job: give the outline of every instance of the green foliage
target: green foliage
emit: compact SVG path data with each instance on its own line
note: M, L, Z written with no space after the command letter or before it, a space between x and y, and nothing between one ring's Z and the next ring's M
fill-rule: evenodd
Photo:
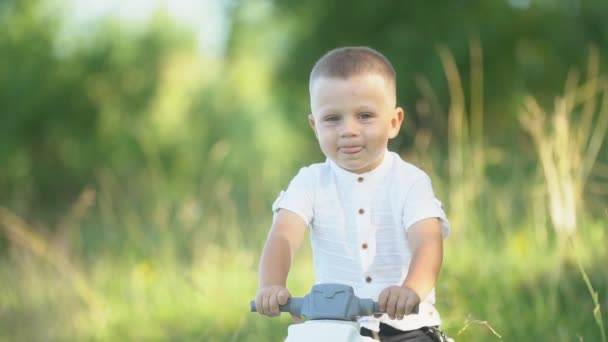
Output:
M140 36L125 36L119 27L110 22L97 32L90 32L95 42L88 49L71 51L65 56L57 45L58 19L46 13L42 4L35 1L25 1L4 8L0 25L4 33L0 39L1 60L0 69L0 95L2 124L0 134L0 163L4 166L0 175L1 201L10 203L24 213L34 211L43 219L56 220L58 211L65 210L67 204L73 201L82 188L92 182L95 174L103 164L115 169L119 173L136 172L144 158L135 132L145 119L146 112L156 98L161 75L161 68L167 57L177 49L193 45L179 37L179 33L160 22L148 32Z

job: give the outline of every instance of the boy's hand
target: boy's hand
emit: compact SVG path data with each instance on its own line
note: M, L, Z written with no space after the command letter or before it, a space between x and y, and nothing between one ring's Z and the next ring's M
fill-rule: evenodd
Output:
M285 305L291 297L291 295L287 289L283 286L273 285L274 286L269 286L259 289L256 295L255 301L257 310L258 313L272 317L280 315L279 305Z
M413 310L420 302L420 298L415 291L408 287L392 286L383 290L380 294L378 300L379 307L381 311L386 312L391 319L403 319L404 316L410 314Z

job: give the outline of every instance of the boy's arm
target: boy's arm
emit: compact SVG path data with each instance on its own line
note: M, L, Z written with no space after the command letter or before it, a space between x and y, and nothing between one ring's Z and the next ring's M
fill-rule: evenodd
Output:
M408 287L415 291L420 298L425 298L434 287L440 271L443 255L443 240L440 221L436 218L428 218L417 222L410 227L407 234L410 248L413 254L409 268L408 274L403 284L404 287Z
M305 234L306 226L304 221L296 214L288 210L280 209L275 213L272 225L262 253L259 268L259 288L256 297L256 305L259 313L267 315L274 316L279 314L278 306L285 304L290 297L290 295L286 288L286 281L293 258L301 243Z
M426 297L430 292L434 286L438 276L442 262L443 252L443 240L440 223L438 218L429 218L418 221L409 228L407 233L408 241L412 255L407 277L401 286L392 286L387 288L380 293L378 301L381 310L387 313L391 319L402 319L405 315L410 314L415 306L420 303L421 299Z

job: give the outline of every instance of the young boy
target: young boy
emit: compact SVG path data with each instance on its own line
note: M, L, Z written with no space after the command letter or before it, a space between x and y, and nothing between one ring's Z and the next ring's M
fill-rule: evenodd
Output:
M441 320L434 306L434 286L442 264L443 240L451 230L440 202L435 198L430 179L424 172L387 150L388 140L397 136L404 117L404 110L396 105L396 74L389 61L379 52L367 47L346 47L330 51L318 61L311 72L309 86L311 105L309 121L322 151L327 158L326 162L302 168L273 205L274 219L262 255L259 268L259 288L255 300L259 313L270 316L279 315L278 306L286 303L291 296L286 287L286 281L292 260L309 226L314 259L316 283L338 283L353 286L356 296L377 300L384 316L361 317L361 335L378 337L385 341L435 341L431 336ZM411 313L419 304L419 314Z

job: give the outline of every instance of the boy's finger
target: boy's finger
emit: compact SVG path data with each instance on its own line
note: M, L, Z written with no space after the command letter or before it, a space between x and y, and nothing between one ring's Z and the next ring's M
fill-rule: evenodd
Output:
M398 320L403 319L403 318L406 313L406 309L407 299L408 297L402 294L403 295L400 295L398 300L396 304L396 310L395 315Z
M397 303L399 299L399 292L397 291L391 291L391 293L388 297L386 307L386 311L387 313L391 319L395 319L395 315Z
M408 295L407 300L405 303L405 314L408 315L412 313L416 305L418 305L420 301L415 297L409 296Z
M287 304L288 301L290 297L291 297L289 292L287 290L283 289L277 293L277 301L279 305L283 305Z
M256 311L260 314L264 313L263 312L262 302L261 297L260 295L257 295L255 299Z
M273 294L269 296L269 311L272 316L276 316L280 314L279 310L277 298L277 294L275 293L273 293Z
M378 298L378 303L380 311L385 312L386 312L386 304L388 296L388 292L387 290L383 290L380 294Z
M261 310L260 312L265 315L269 315L269 298L267 295L263 295L261 299Z

